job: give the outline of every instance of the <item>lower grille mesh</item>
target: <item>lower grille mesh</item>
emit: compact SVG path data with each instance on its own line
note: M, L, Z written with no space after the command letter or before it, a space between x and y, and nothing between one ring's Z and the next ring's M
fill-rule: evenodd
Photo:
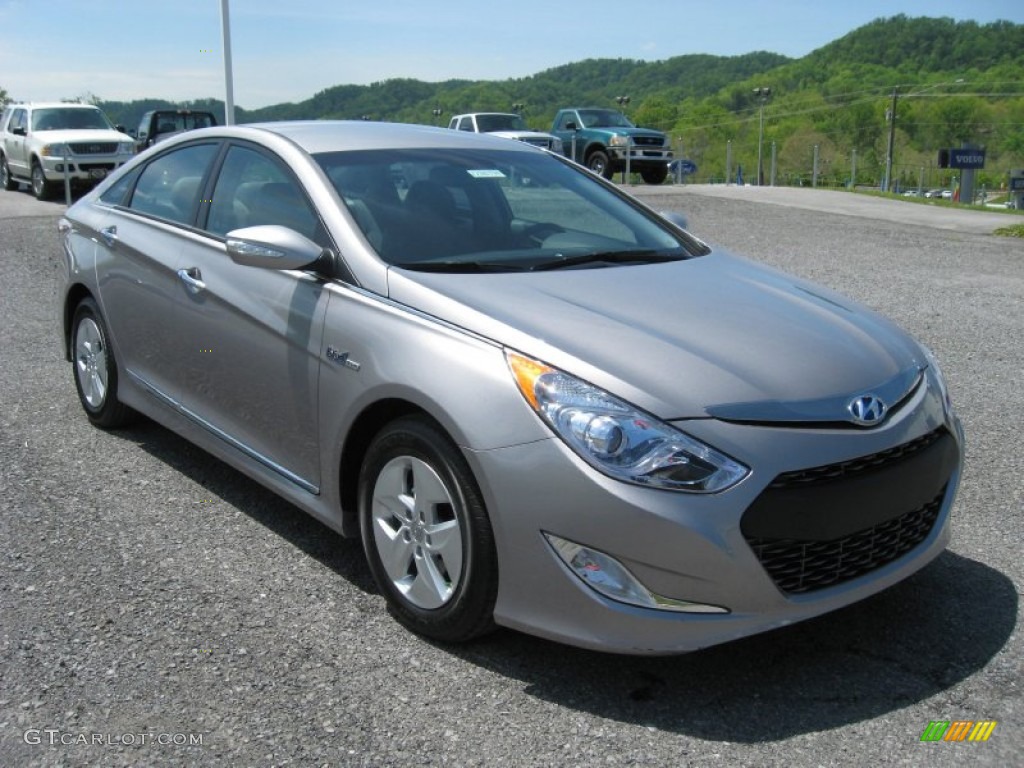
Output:
M829 541L804 541L789 539L748 538L747 541L780 590L787 594L800 594L843 583L896 560L922 542L929 534L937 520L945 490L930 502L903 515L842 538Z

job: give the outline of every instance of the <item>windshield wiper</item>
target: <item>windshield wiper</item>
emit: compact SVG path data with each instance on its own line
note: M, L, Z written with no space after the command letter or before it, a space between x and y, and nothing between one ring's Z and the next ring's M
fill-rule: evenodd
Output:
M518 263L498 262L472 261L447 260L443 261L427 261L396 263L391 266L412 271L460 273L513 272L527 271L529 267Z
M566 257L533 265L530 269L535 271L546 270L554 270L592 263L620 264L625 263L658 263L686 259L685 255L650 249L637 249L589 253Z

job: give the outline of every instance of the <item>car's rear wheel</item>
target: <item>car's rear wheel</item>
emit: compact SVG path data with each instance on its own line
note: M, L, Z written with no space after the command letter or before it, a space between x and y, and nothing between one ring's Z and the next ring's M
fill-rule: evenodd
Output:
M610 180L613 176L613 172L610 165L608 156L604 151L596 150L587 158L587 167L596 174Z
M71 347L76 387L81 404L89 419L94 425L107 429L123 426L131 420L134 412L117 399L118 378L116 361L109 340L109 335L96 303L90 298L85 298L77 305L72 324Z
M0 155L0 185L4 190L9 191L15 190L18 186L18 182L12 177L10 171L6 158Z
M52 193L52 186L46 179L42 166L35 160L32 165L31 178L31 184L32 192L38 200L48 200Z
M453 642L467 641L492 629L498 577L493 535L482 496L468 466L455 444L435 423L424 417L412 416L393 421L375 437L366 454L359 478L359 505L362 539L371 571L394 616L409 629L438 641Z

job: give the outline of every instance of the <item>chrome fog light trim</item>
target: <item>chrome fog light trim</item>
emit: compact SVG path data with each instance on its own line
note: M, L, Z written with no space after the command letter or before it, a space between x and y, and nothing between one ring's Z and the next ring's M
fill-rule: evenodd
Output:
M679 600L656 594L645 587L629 570L613 557L601 551L566 540L544 531L544 536L555 552L574 574L591 588L606 597L616 601L647 608L677 612L722 614L729 613L726 607Z

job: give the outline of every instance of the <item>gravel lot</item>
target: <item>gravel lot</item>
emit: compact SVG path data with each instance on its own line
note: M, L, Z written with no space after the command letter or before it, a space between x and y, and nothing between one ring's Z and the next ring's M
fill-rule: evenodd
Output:
M59 254L55 226L63 205L37 202L23 193L0 192L0 263L4 265L0 433L0 766L173 765L232 766L639 766L1018 765L1024 742L1018 597L1024 577L1021 554L1024 463L1020 434L1024 409L1024 241L897 221L899 213L842 215L685 189L635 190L657 208L681 210L704 239L837 288L892 317L936 351L966 426L969 453L949 552L907 582L851 608L786 629L681 657L636 659L574 650L505 630L460 649L432 645L400 629L385 613L356 542L342 539L233 470L150 422L109 435L89 426L78 405L69 367L60 357L53 308L53 269ZM920 736L931 720L996 720L999 724L986 743L920 743Z

